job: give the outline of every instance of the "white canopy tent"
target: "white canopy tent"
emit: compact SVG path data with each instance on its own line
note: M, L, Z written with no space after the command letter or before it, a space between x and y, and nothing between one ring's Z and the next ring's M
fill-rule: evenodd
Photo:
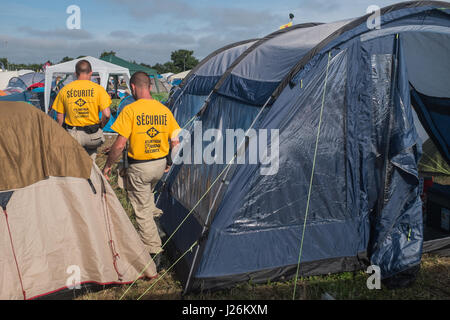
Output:
M100 79L100 85L106 89L107 88L109 76L114 75L118 75L123 76L129 89L130 74L128 69L102 60L92 57L88 56L81 58L77 59L67 62L47 67L45 71L45 93L44 97L45 107L45 112L48 112L50 100L51 87L52 81L54 74L71 74L75 73L75 66L78 61L82 60L86 60L91 63L92 69L94 75L99 75Z

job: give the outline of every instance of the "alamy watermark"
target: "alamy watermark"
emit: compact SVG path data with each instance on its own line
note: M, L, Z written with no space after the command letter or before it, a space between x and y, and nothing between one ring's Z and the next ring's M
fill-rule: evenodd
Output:
M66 280L66 284L67 288L71 290L76 289L81 289L81 270L79 266L77 265L71 265L66 269L66 273L70 275Z
M193 132L183 129L178 134L182 142L179 147L172 151L172 157L174 164L260 164L260 175L273 175L277 173L279 168L279 129L250 129L246 132L242 129L211 129L203 130L202 121L194 121Z
M377 30L381 29L381 10L379 6L375 5L371 5L367 8L366 13L368 14L372 13L368 18L366 22L368 29L372 30L377 29Z
M67 29L71 30L76 29L81 29L81 10L79 6L75 5L71 5L67 7L66 12L69 16L66 21L66 25Z
M372 265L367 268L366 273L370 274L370 275L367 280L366 284L368 289L371 290L377 289L377 290L381 289L381 271L380 267L375 265Z

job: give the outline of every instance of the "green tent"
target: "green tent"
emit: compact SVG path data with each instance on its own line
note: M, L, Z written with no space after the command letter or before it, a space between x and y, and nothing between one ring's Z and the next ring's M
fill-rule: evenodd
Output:
M153 76L155 85L158 93L160 92L157 79L158 75L157 71L154 69L150 68L134 63L128 61L111 54L101 58L101 60L103 60L129 69L130 75L131 77L135 72L140 71L146 72L149 76Z

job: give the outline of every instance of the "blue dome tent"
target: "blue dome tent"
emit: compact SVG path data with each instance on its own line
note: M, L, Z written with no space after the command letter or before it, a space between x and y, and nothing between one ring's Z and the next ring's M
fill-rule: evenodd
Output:
M119 105L115 114L111 114L111 116L108 122L103 129L104 132L113 133L115 133L115 131L111 129L111 127L114 123L116 119L125 106L135 101L133 97L133 96L130 95L122 99ZM101 119L101 113L100 111L99 116Z
M264 282L293 277L298 273L305 276L357 270L372 265L379 265L384 283L395 285L401 279L413 280L420 264L422 253L450 247L450 236L428 242L424 233L417 164L421 155L421 144L413 119L418 118L446 161L450 163L450 58L450 4L445 2L417 1L397 4L381 9L381 29L369 29L367 21L371 15L333 23L300 25L278 31L264 38L234 44L217 51L206 58L189 74L172 94L168 104L180 124L192 133L196 130L194 119L202 122L202 133L211 128L228 129L279 129L279 170L273 175L261 175L262 164L183 164L174 166L159 188L158 204L166 213L159 219L164 231L171 236L166 249L175 260L181 257L176 267L186 292L224 288L243 281ZM240 145L248 160L250 137L234 143L235 151Z

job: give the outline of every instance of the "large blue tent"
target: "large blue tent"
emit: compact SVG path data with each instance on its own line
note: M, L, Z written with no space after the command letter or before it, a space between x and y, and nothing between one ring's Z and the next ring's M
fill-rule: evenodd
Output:
M186 292L222 288L243 281L263 282L292 277L297 271L304 276L356 270L372 265L380 266L383 280L391 284L409 274L413 280L423 252L450 246L449 236L428 247L424 235L417 165L421 155L421 144L413 119L418 118L445 159L450 162L450 4L445 2L418 1L401 3L381 9L381 28L370 29L369 16L326 24L315 23L293 26L262 38L233 44L215 52L203 60L184 80L167 102L181 126L191 132L219 128L225 137L226 129L279 130L279 157L275 174L261 174L264 164L215 163L175 165L160 186L158 204L165 212L159 222L170 237L166 250L175 258L182 257L176 266ZM241 150L248 160L252 155L251 144L253 137L234 140L233 150ZM268 153L276 147L270 138ZM183 141L194 147L195 140ZM211 141L203 141L204 148Z

